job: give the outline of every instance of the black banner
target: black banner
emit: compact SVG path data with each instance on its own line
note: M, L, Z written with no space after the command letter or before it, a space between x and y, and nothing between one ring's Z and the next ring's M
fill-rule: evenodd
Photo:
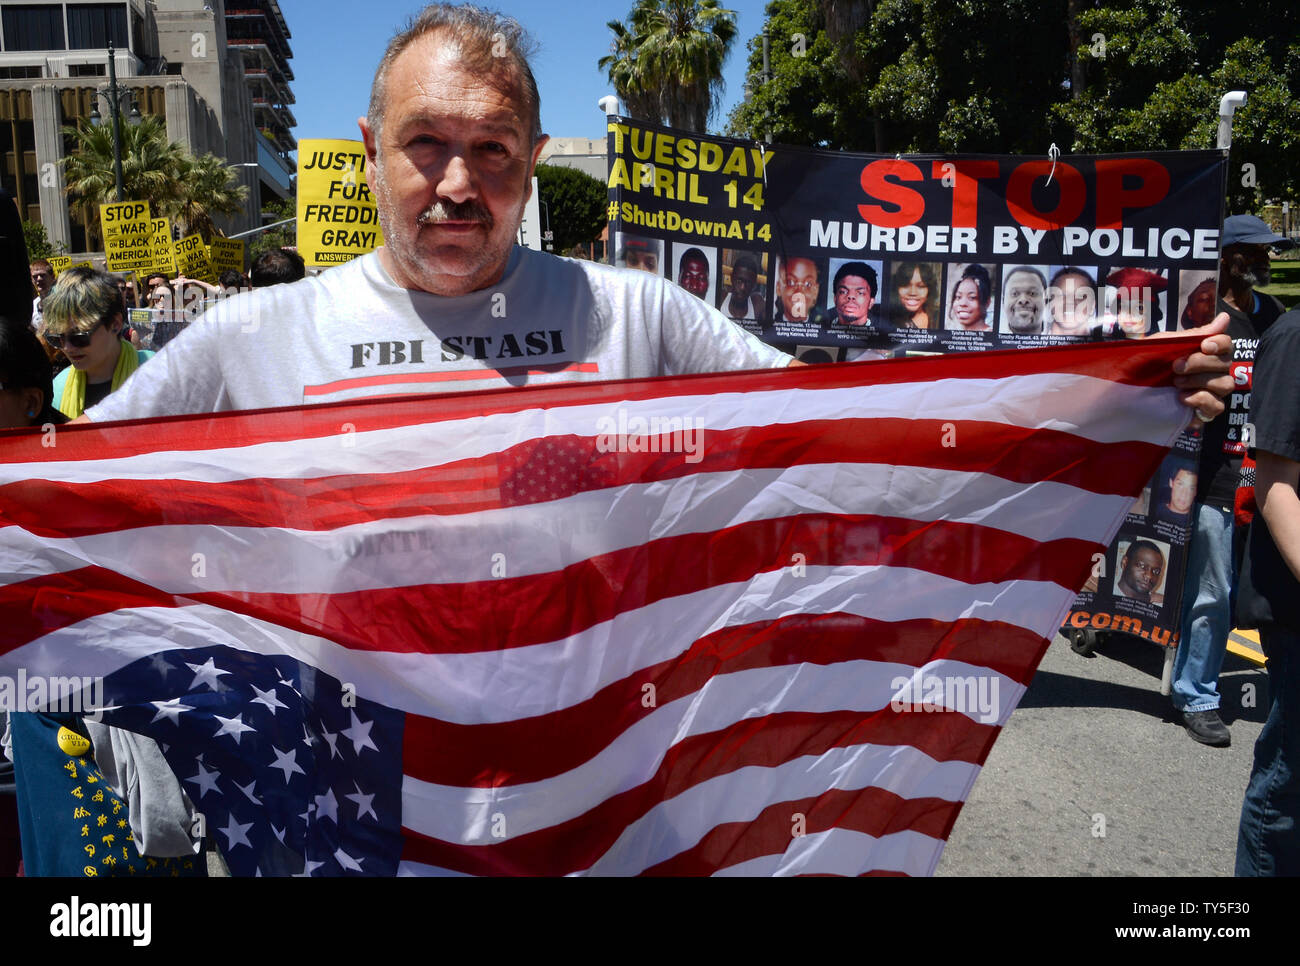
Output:
M1131 338L1205 325L1213 316L1227 152L1217 150L1033 158L991 155L872 155L822 151L692 134L612 117L608 128L611 249L616 263L672 279L759 337L810 363L1059 344L1096 337ZM1122 631L1175 645L1191 508L1177 512L1186 497L1187 466L1195 481L1196 441L1185 436L1129 516L1116 542L1099 561L1066 626Z

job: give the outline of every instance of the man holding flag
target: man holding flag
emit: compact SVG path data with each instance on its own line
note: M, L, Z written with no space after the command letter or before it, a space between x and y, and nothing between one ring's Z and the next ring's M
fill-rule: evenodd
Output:
M703 482L659 496L678 529L635 538L619 530L634 514L591 501L613 497L665 462L645 431L619 431L619 453L589 452L582 440L593 402L624 405L617 386L567 401L544 388L553 383L774 368L791 362L668 281L513 247L541 144L539 104L519 25L470 8L433 6L392 42L378 70L362 135L386 247L317 278L225 300L80 422L352 401L367 396L516 387L517 392L451 398L440 412L395 400L384 407L359 407L341 431L334 407L211 420L212 446L245 445L229 458L271 481L271 505L243 501L244 479L175 477L155 491L105 489L156 539L145 572L92 567L101 591L145 621L160 612L188 655L153 662L176 696L133 711L140 726L193 725L207 699L247 686L246 710L205 717L205 740L242 755L275 727L261 771L208 756L182 778L199 809L229 808L211 820L231 861L262 834L256 871L519 871L714 870L725 827L704 828L695 851L651 852L626 829L663 821L675 802L703 787L673 784L718 763L686 728L658 773L624 775L588 813L570 814L563 807L631 758L618 750L671 721L661 713L715 675L712 695L786 661L792 642L826 642L825 679L797 703L762 718L766 737L745 747L755 764L785 769L805 714L841 714L829 702L841 654L887 639L904 665L939 640L956 661L974 662L995 618L976 618L945 575L913 576L940 564L966 582L1049 581L1065 609L1094 545L1041 516L1028 534L958 504L973 492L969 481L935 490L931 518L916 532L888 483L849 490L882 494L882 508L771 527L808 511L789 504L750 520L708 498ZM794 610L762 611L757 592L723 603L724 588L783 579L778 560L832 568L861 529L873 537L849 563L869 569L886 543L894 547L895 580L910 581L938 616L892 620L832 613L850 602L814 602L807 617L804 597L839 593L835 579L788 591ZM960 735L961 753L912 798L897 786L871 788L862 834L899 840L908 859L866 859L866 868L932 869L939 855L928 845L913 855L915 835L941 842L997 728L981 719ZM779 427L744 431L755 416L726 408L733 377L702 377L662 387L718 435L704 470L754 482L775 454L791 451ZM1129 412L1170 411L1147 401L1172 360L1155 345L1126 373L1111 377L1099 347L1085 347L1067 367L1085 409L1116 393L1132 395ZM1208 420L1223 410L1228 343L1219 321L1203 330L1201 350L1173 364L1183 403ZM544 514L520 522L519 507L569 506L555 524L567 538L602 520L591 555L553 560L519 534L549 525ZM802 483L763 499L842 490L816 463L853 462L841 449L863 433L847 423L838 432L801 426L826 452L803 467ZM157 442L106 426L98 459L132 461L186 448L184 425L164 424ZM576 681L565 640L596 648L608 628L610 640L645 639L646 653L604 650L599 680ZM349 834L383 815L376 839L393 838L400 804L402 862L364 858L338 820L352 818ZM835 418L859 419L844 403L863 394L858 373L809 376ZM1171 428L1155 421L1136 430L1129 465L1140 488ZM879 465L904 444L938 465L947 460L935 423L935 448L898 426L860 466ZM312 445L342 431L324 476L350 483L327 501L289 466L324 466ZM458 689L484 683L517 699L517 720L455 703ZM231 501L203 533L175 524L183 507L206 506L199 485L217 484ZM134 541L103 529L113 512L66 523L116 560ZM786 373L745 376L756 407L770 413L794 384ZM355 586L303 593L322 558L349 558ZM235 686L230 658L203 649L220 641L268 658ZM972 415L966 453L1006 446L1020 429L993 430ZM456 463L458 472L432 486L409 463L429 450ZM921 817L898 828L876 828L879 802L902 797ZM818 780L797 796L815 826L820 807L849 815ZM752 612L743 629L765 626L759 646L728 647L728 615ZM1049 422L1023 431L1053 437L1041 472L1075 465ZM332 669L317 675L280 656L272 631ZM450 515L436 545L401 521L416 513ZM271 811L269 792L308 786L306 812ZM1030 562L992 576L974 573L971 559L1012 560L1026 552ZM1033 671L984 654L1011 691ZM1123 512L1133 497L1091 496L1098 521ZM453 450L425 422L472 425ZM767 870L763 850L723 863L750 872ZM666 622L688 635L685 656L667 650ZM773 812L763 840L789 835L789 817ZM645 400L619 427L655 418L657 400ZM480 551L492 553L491 575L463 574ZM1089 449L1109 436L1096 427L1068 446ZM47 578L55 595L77 586L64 571ZM262 527L254 544L230 543L239 527ZM710 516L739 522L714 533L691 513ZM1036 647L1043 629L1000 631ZM977 554L960 551L967 529L981 530ZM412 596L408 562L431 581ZM327 772L337 759L357 764L346 780ZM352 433L382 447L347 453ZM983 377L1019 385L995 362ZM111 620L98 597L84 620ZM899 599L892 583L873 590L882 602ZM936 371L941 360L919 361L909 372ZM303 709L311 702L331 710L312 720ZM920 758L944 757L937 747L917 746ZM296 744L322 749L310 764ZM235 811L265 802L265 817ZM633 589L649 601L632 615ZM736 784L736 800L762 793ZM538 800L562 807L541 815Z

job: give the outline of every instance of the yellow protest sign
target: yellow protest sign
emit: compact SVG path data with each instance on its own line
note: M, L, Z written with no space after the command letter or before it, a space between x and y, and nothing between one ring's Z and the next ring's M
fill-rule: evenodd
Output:
M49 256L46 260L50 265L56 277L72 265L72 260L70 256Z
M118 234L120 226L124 223L146 220L150 218L150 205L148 201L124 201L99 205L102 231L105 238Z
M166 218L148 218L135 221L124 221L117 224L114 234L105 236L105 248L108 270L115 272L148 272L161 271L170 274L172 270L172 248L170 220Z
M308 139L298 142L297 248L308 267L326 267L346 262L383 244L376 208L365 177L366 158L363 144L359 141L340 139Z
M217 276L226 271L231 270L242 273L244 264L244 241L240 239L231 239L220 237L214 237L209 247L209 258L212 266L212 270Z
M177 275L212 283L215 282L207 247L198 233L176 240L174 247L174 253Z

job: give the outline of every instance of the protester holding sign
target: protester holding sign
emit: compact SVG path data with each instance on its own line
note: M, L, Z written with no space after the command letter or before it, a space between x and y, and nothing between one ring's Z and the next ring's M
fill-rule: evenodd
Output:
M116 280L108 274L91 269L73 268L64 273L50 292L45 305L46 342L67 354L72 366L60 373L54 384L55 403L58 409L69 417L75 417L121 387L152 353L136 349L123 339L124 311Z
M1236 388L1231 398L1228 417L1206 426L1202 436L1187 572L1187 590L1182 607L1182 636L1175 659L1171 698L1192 738L1206 745L1225 747L1231 743L1230 731L1218 712L1221 700L1217 685L1232 625L1231 602L1236 584L1234 506L1243 457L1250 442L1244 434L1251 417L1250 394L1256 346L1281 313L1281 305L1269 295L1257 296L1253 290L1261 262L1267 267L1268 246L1287 242L1256 216L1240 215L1227 218L1223 224L1220 272L1220 310L1228 313Z

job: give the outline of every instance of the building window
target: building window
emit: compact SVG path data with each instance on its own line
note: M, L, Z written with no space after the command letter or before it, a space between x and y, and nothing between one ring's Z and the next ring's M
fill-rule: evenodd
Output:
M68 77L106 76L106 65L102 64L69 64L67 67Z
M69 37L69 49L105 49L111 42L118 49L127 49L129 45L127 29L126 5L121 3L92 3L88 4L68 5L67 10Z
M0 67L0 79L17 79L40 78L44 76L42 66L18 65L20 66L12 66Z
M4 48L8 51L66 50L63 26L62 6L50 4L10 7L3 9Z

